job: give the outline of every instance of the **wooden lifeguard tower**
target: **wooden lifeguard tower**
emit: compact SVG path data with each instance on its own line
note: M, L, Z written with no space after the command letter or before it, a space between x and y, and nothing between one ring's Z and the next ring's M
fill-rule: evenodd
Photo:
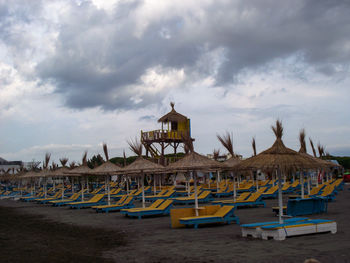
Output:
M178 146L184 143L184 135L191 137L190 119L183 115L175 111L174 107L175 103L170 103L172 110L168 113L159 119L158 122L161 123L161 129L145 132L141 131L141 142L144 146L146 150L146 155L147 157L150 153L153 158L160 159L161 163L164 164L164 155L165 149L170 145L173 149L173 153L176 154Z

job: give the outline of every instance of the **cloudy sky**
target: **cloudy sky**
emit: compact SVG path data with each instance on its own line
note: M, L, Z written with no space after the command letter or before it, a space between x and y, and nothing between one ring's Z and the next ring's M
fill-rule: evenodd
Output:
M285 128L284 142L289 148L298 149L298 131L304 127L308 136L312 137L315 143L321 142L332 155L350 155L350 1L310 0L306 1L244 0L161 0L105 0L49 0L0 0L0 156L9 160L42 160L46 152L51 152L54 160L65 156L79 161L85 149L90 156L102 151L101 142L107 142L111 156L120 155L127 146L126 140L139 136L141 130L159 129L157 119L170 110L169 102L174 101L176 110L191 119L195 148L198 152L205 154L220 146L216 138L216 133L233 132L235 151L247 157L251 155L251 139L255 135L258 152L270 146L275 141L270 127L278 117L282 120Z

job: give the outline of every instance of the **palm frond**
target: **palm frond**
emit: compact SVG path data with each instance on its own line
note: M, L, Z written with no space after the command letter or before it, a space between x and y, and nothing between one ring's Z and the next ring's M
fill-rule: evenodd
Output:
M131 151L135 153L137 156L141 157L142 155L142 151L143 149L142 144L136 137L135 140L132 140L132 139L128 141L127 142Z
M278 119L276 121L276 126L271 126L272 129L276 137L276 139L281 139L283 135L283 128L282 121Z
M43 168L46 169L49 167L49 162L51 157L51 153L45 153L45 157L44 161Z
M76 162L74 161L73 161L69 163L69 167L72 168L74 168L76 166Z
M61 158L59 160L62 166L65 167L68 162L69 159L65 157Z
M299 152L303 153L307 153L305 138L306 134L305 136L305 129L301 129L299 133L299 136L300 148Z
M256 144L255 137L253 137L252 139L252 143L253 153L255 157L257 153L256 148Z
M107 144L105 143L103 143L103 149L105 156L107 163L109 159L108 153Z
M183 141L184 145L184 149L186 153L193 152L194 152L194 148L193 141L189 134L190 133L183 133L182 136ZM186 148L187 146L187 150Z
M87 151L85 151L82 158L82 165L87 165Z
M227 134L222 135L222 136L218 134L217 133L217 137L220 142L226 150L230 153L233 158L235 155L233 148L233 134L228 132L225 133Z
M314 145L314 144L311 138L309 138L310 143L313 153L314 157L317 157L316 151Z
M220 149L214 149L213 152L213 156L214 160L216 160L217 161L219 157L220 153Z

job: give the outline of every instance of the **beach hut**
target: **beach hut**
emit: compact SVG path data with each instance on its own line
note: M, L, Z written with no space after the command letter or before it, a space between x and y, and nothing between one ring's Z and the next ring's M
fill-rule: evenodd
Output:
M278 191L279 217L279 222L282 223L283 210L282 195L282 189L281 182L282 180L281 173L285 173L298 171L302 171L310 169L316 169L320 167L320 164L310 157L301 154L291 149L287 148L284 144L282 140L283 132L283 127L281 121L277 119L276 126L272 126L272 129L276 137L274 144L268 149L255 156L249 158L244 160L235 167L236 170L265 170L277 173L279 190Z

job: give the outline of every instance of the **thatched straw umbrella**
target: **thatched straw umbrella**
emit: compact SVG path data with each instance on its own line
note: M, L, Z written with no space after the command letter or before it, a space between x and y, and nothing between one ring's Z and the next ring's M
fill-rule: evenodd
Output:
M259 169L277 172L279 189L278 193L279 213L279 222L282 223L283 210L282 197L281 172L285 173L290 172L301 171L309 169L316 169L321 166L314 159L307 156L301 154L291 149L287 148L284 144L282 140L283 133L283 129L281 121L277 120L276 122L276 126L272 126L272 129L276 137L274 144L268 149L255 156L254 156L242 161L241 163L236 166L236 170L259 170Z
M71 171L68 167L64 166L57 168L56 170L52 171L50 175L53 177L63 178L62 179L62 187L61 189L62 193L61 197L63 201L64 198L64 190L65 192L64 183L64 178L71 175L68 173ZM72 183L72 192L74 187L74 186Z
M141 179L142 195L142 206L144 209L145 205L145 199L144 184L145 174L150 173L154 173L161 172L164 170L164 166L157 164L143 158L142 155L142 146L141 142L136 139L134 140L136 141L128 141L129 146L130 148L138 157L134 162L123 168L121 173L128 175L132 174L136 174L140 175Z
M226 132L226 134L222 136L218 135L217 136L218 139L231 156L231 158L230 158L223 163L223 166L227 169L225 170L231 171L231 175L233 178L233 198L235 202L236 200L237 195L236 186L236 178L235 173L232 173L232 171L237 164L242 160L239 159L234 151L233 146L233 134L228 132ZM218 174L219 176L219 172L218 170Z
M87 165L87 151L85 151L82 158L82 165L79 166L67 172L66 171L67 176L82 176L83 179L88 175L91 170ZM84 180L82 180L81 185L82 185L81 189L82 195L81 193L82 199L83 202L84 200L84 184L85 184ZM89 188L88 186L88 182L86 179L87 188Z
M120 166L109 161L109 157L108 153L107 144L103 143L103 150L105 155L106 161L102 165L98 166L90 171L89 173L95 175L104 175L106 178L105 182L106 184L105 190L107 191L108 199L108 205L110 205L110 180L109 180L111 175L114 175L119 174L123 171L121 167Z
M220 169L223 167L222 163L213 160L206 157L195 152L191 138L184 136L184 140L187 147L188 147L189 151L183 158L174 163L169 164L167 167L167 172L183 171L192 172L194 181L195 201L195 206L196 216L198 216L198 203L197 180L197 171L204 171L212 169Z
M26 179L30 179L30 181L34 184L31 187L31 194L32 196L35 192L35 178L39 177L38 176L38 172L30 171L29 171L25 173L21 178L25 180Z

